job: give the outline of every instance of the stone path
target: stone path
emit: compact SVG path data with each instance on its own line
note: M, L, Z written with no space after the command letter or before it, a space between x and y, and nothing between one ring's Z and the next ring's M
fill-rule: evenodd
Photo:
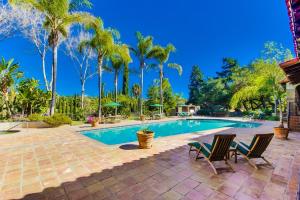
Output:
M184 199L189 200L198 199L279 199L296 199L299 180L300 158L300 133L291 133L287 141L274 139L264 156L273 163L275 169L263 166L257 171L249 165L244 159L239 157L237 165L231 161L236 171L235 173L226 170L223 162L216 163L217 167L223 168L220 175L214 175L207 162L200 160L195 161L193 153L189 157L186 143L195 140L212 141L212 133L222 132L227 133L236 133L239 140L250 141L255 133L263 133L272 132L273 123L265 122L261 127L253 129L222 129L199 133L181 135L156 139L154 146L151 150L138 150L135 143L121 146L106 146L83 136L76 132L74 128L64 127L53 129L21 129L21 132L13 135L0 135L0 199L110 199Z

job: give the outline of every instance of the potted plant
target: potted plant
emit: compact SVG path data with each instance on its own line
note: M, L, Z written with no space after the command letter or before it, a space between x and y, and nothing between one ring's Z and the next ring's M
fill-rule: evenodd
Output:
M139 130L137 133L138 140L139 144L139 148L144 149L150 149L152 146L152 142L155 134L154 133L154 132L146 128L145 129Z
M145 121L145 115L140 115L140 119L141 121Z
M94 117L91 121L92 128L93 127L97 127L99 123L99 118L98 117Z
M282 106L283 108L282 102L280 97L278 101L280 113L280 123L278 127L274 127L274 132L275 138L282 139L286 139L288 138L289 130L289 129L284 127L283 117Z

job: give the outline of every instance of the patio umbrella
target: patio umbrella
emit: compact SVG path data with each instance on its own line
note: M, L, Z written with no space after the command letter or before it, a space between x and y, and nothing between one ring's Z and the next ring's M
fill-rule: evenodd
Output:
M162 113L162 109L161 111L162 105L160 104L153 104L149 106L152 107L159 107L160 115Z
M153 107L162 107L162 105L160 104L153 104L149 106Z
M114 102L110 102L103 105L105 107L117 107L121 106L121 104Z

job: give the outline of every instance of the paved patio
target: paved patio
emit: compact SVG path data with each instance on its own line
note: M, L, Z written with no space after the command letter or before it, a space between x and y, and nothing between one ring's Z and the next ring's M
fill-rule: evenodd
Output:
M261 127L253 129L220 129L204 133L197 133L181 135L156 139L154 146L151 150L138 150L135 144L131 144L120 146L107 146L80 135L73 127L62 127L54 129L21 129L21 132L13 135L0 135L0 199L126 199L185 199L189 200L200 199L296 199L299 179L300 159L300 133L291 133L287 141L273 139L271 145L265 153L265 157L273 163L275 170L266 166L261 166L259 170L252 168L243 158L239 158L237 164L231 161L236 171L235 173L223 169L220 175L214 175L207 162L200 160L194 161L194 155L189 156L186 143L195 140L211 141L213 133L219 132L230 133L236 133L240 140L250 141L255 133L263 133L272 132L273 122L265 122ZM225 167L224 163L217 163L217 167Z

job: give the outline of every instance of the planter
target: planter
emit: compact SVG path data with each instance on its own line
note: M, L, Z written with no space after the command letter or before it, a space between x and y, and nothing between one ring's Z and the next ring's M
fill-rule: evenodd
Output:
M145 116L143 115L141 115L140 118L141 121L145 121Z
M91 123L92 127L97 127L99 123L99 119L97 118L96 118L92 120Z
M150 131L138 131L137 134L138 139L139 143L139 148L144 149L150 149L152 147L152 143L154 136L154 132Z
M289 130L288 128L276 127L274 127L274 132L275 138L280 139L286 139L288 138Z

